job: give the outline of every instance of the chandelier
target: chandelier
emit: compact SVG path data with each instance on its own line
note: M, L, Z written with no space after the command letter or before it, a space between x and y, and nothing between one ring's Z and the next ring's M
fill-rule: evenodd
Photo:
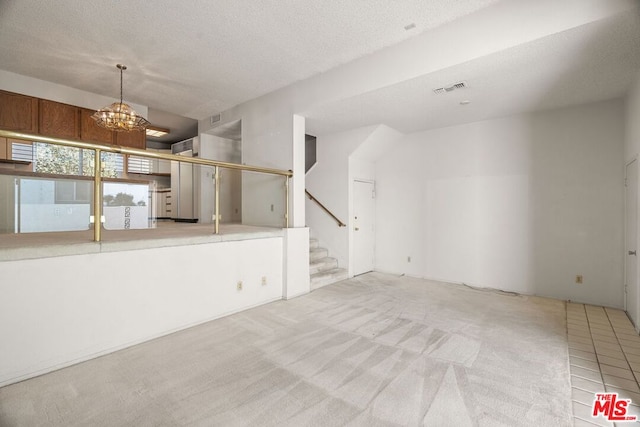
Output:
M116 66L120 71L120 102L114 102L109 106L101 109L94 113L91 117L96 121L98 125L109 130L116 131L133 131L144 130L149 123L146 119L139 115L128 105L123 102L123 72L127 67L118 63Z

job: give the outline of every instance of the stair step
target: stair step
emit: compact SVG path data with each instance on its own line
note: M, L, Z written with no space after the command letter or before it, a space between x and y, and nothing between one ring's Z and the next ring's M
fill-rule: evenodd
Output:
M309 245L310 249L317 248L319 247L319 243L318 239L312 238L310 238L309 243Z
M312 275L320 272L329 270L337 268L338 264L337 259L329 257L325 257L312 262L310 262L310 275Z
M313 274L310 276L311 280L311 290L314 290L324 286L338 282L344 280L348 278L348 273L346 269L340 268L335 268L333 269Z
M310 263L326 257L328 256L328 252L327 249L321 248L311 248L309 254L309 259Z

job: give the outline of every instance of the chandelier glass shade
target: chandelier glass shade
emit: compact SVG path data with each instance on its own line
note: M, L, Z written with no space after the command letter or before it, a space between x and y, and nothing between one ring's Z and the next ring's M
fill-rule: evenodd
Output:
M123 102L123 72L127 67L118 63L116 67L120 70L120 102L115 102L108 106L97 111L91 116L96 122L100 126L109 130L116 131L135 131L144 130L149 123L144 117L140 116L127 104Z

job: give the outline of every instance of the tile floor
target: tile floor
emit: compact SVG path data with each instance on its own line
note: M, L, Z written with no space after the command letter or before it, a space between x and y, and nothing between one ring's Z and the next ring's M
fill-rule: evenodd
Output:
M567 321L574 420L574 426L611 426L615 424L607 421L603 417L593 418L591 412L595 392L617 392L620 397L631 399L633 404L630 412L640 418L640 388L638 384L640 377L640 337L623 311L595 306L572 303L567 303ZM614 425L639 425L625 422Z

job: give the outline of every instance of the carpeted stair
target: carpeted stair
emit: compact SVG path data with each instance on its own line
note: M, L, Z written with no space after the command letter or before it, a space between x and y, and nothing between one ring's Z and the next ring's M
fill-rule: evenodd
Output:
M328 256L328 250L320 247L317 239L311 237L310 242L309 251L311 291L319 288L348 278L348 271L343 268L339 268L337 260Z

